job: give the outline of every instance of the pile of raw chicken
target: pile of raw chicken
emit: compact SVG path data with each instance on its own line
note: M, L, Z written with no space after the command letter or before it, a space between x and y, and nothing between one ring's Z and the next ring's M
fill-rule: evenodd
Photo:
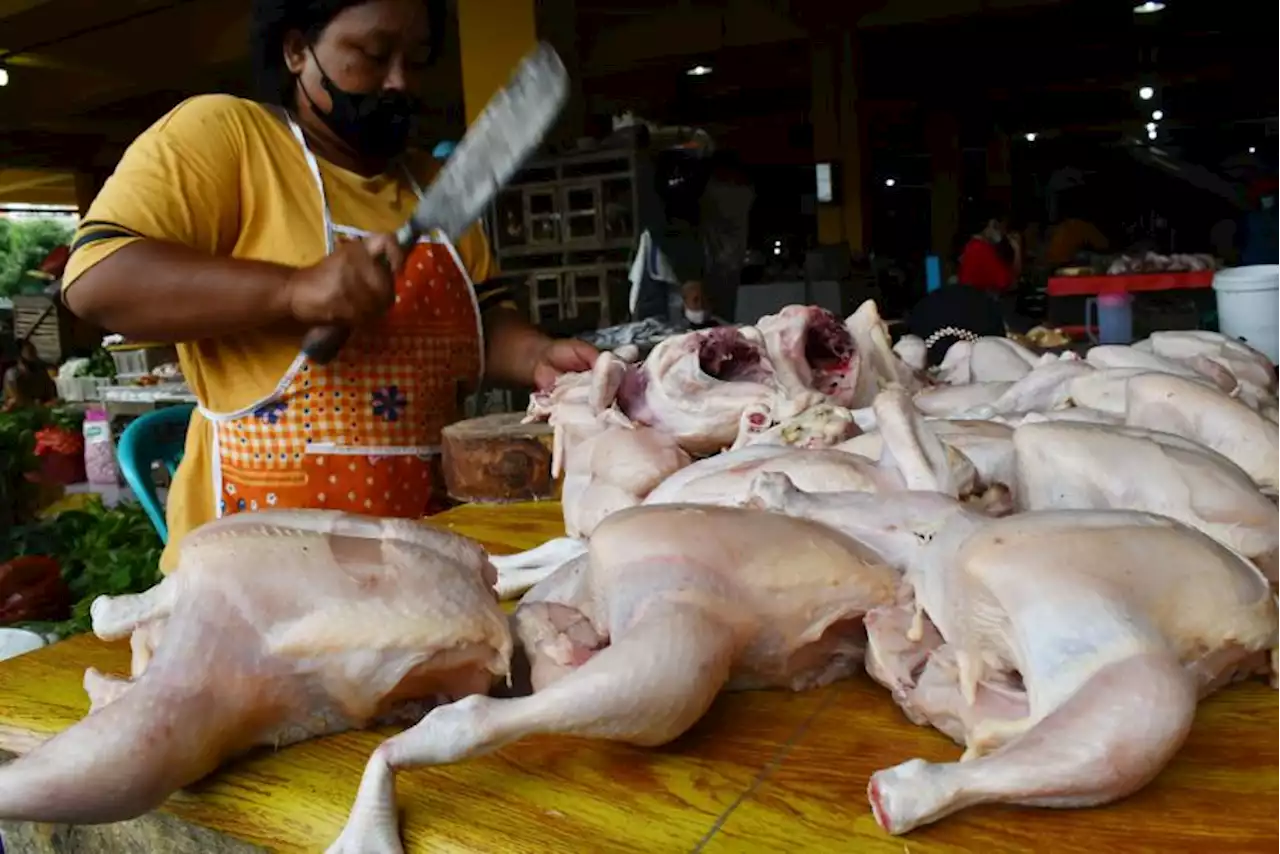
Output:
M566 376L530 404L530 417L551 422L568 537L523 554L493 559L461 536L413 523L321 512L240 514L203 527L184 542L180 569L147 594L98 601L94 629L102 638L133 638L133 678L85 675L94 710L84 721L0 771L0 819L107 822L136 816L243 750L430 712L371 756L350 819L331 852L401 851L393 791L396 768L460 761L535 733L561 733L659 746L693 726L721 690L773 687L801 691L864 671L886 689L912 723L934 726L965 748L959 762L936 764L912 758L872 775L867 798L878 824L896 835L982 802L1082 808L1121 798L1150 782L1183 743L1200 698L1240 678L1275 675L1277 639L1277 372L1263 355L1215 333L1166 331L1132 346L1099 346L1080 356L1038 354L1000 337L954 344L939 369L926 372L924 342L908 337L893 346L872 302L843 322L821 308L792 306L751 326L707 329L662 341L641 364L605 352L590 373ZM497 699L488 689L506 675L517 643L530 660L533 694ZM496 601L524 594L509 623Z

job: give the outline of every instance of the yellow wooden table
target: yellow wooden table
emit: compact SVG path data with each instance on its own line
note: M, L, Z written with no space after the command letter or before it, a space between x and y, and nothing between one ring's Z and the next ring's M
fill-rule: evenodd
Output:
M561 737L537 737L459 765L404 771L397 780L410 852L839 852L1102 852L1133 851L1275 852L1277 848L1277 693L1259 682L1234 686L1203 703L1189 741L1168 768L1147 789L1120 803L1094 810L1058 811L979 806L899 839L879 831L868 809L864 791L871 772L911 757L952 760L961 752L942 735L906 722L885 691L863 677L810 693L750 692L722 696L701 723L675 743L654 751ZM138 821L161 823L148 832L164 841L133 849L172 852L250 849L252 845L280 851L322 851L345 822L366 758L383 736L359 731L247 757L168 802L163 812ZM86 665L117 673L127 669L127 649L83 637L0 664L0 748L21 753L80 718L88 707L79 683ZM562 531L557 504L489 508L463 507L435 519L502 552L531 547ZM62 850L67 832L44 829L42 850ZM110 850L104 842L77 850Z

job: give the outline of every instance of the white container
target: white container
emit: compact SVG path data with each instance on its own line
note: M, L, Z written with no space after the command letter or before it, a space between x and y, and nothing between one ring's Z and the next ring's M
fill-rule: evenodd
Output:
M1264 354L1274 363L1280 362L1280 265L1253 265L1222 270L1215 274L1213 285L1216 297L1220 333L1238 339Z
M43 647L46 643L45 639L33 632L21 629L11 628L0 628L0 661L11 659Z

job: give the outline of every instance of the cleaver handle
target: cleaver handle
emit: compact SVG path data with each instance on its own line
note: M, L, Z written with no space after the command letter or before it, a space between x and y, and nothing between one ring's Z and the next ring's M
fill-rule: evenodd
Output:
M313 363L322 366L328 364L334 360L350 337L351 329L343 325L316 326L308 331L303 340L302 349L307 358ZM396 232L397 241L406 254L419 239L420 233L412 219ZM388 263L383 256L384 263Z
M303 340L302 351L312 363L323 366L328 364L334 360L350 337L351 330L348 326L335 325L314 327L308 331Z

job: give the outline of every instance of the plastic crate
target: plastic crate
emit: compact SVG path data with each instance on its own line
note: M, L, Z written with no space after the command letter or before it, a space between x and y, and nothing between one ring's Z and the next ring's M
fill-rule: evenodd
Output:
M98 377L59 377L55 380L59 398L67 402L82 402L97 401L101 399L101 389L111 383L110 379Z
M160 365L177 361L176 349L170 346L158 345L152 346L124 345L126 346L108 348L116 368L117 376L123 378L129 378L147 375Z

